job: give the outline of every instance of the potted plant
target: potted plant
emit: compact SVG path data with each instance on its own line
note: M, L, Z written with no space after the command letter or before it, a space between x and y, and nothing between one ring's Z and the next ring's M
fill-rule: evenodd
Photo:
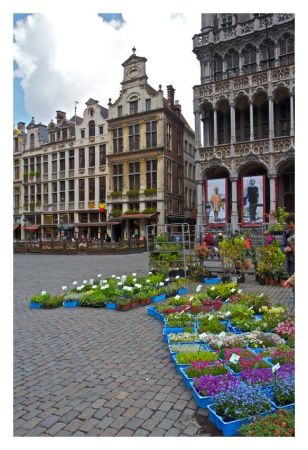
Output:
M276 408L290 409L294 409L295 397L295 380L293 375L288 377L282 378L277 379L273 386L272 390L273 400Z
M284 321L283 321L278 324L274 330L275 334L276 333L283 338L284 338L288 345L294 347L295 343L295 324L294 319L288 319Z
M144 195L146 196L150 196L157 195L157 188L148 188L144 190Z
M256 415L269 413L273 411L273 407L269 398L258 388L242 383L238 383L232 390L218 394L214 399L213 403L208 406L210 413L210 419L214 420L216 425L220 428L225 436L232 436L236 435L239 429L243 424L251 422Z
M137 197L139 194L139 190L137 189L130 189L132 190L128 190L126 193L127 197L130 198Z
M112 191L111 193L110 191L110 195L113 199L120 198L122 196L122 192L118 191Z
M84 293L73 292L73 290L69 293L67 293L64 297L63 306L66 308L71 308L75 307L80 306L80 300L83 294Z
M200 408L204 408L213 402L213 398L220 393L229 391L233 389L240 381L240 379L231 375L230 373L219 375L211 375L211 374L200 376L192 380L188 378L190 381L188 382L192 388L193 396L197 404ZM187 374L191 368L186 369L182 368L180 372ZM199 363L191 363L194 364L201 364Z
M258 247L258 261L256 271L260 277L265 279L265 284L275 285L278 282L280 275L284 270L285 256L276 242L265 246Z
M239 429L239 433L241 436L252 437L288 437L295 436L295 416L294 411L283 410L281 409L276 412L270 415L263 416L263 417L254 419L250 424L244 425Z

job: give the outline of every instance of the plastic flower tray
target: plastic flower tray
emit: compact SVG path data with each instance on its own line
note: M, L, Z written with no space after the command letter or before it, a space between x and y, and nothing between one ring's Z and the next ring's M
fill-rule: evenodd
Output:
M167 336L167 341L168 345L183 344L200 344L204 342L202 341L172 341L168 335Z
M106 303L106 309L108 309L112 310L116 309L117 305L116 303L108 302L110 303Z
M240 419L228 422L223 421L222 417L217 414L213 408L213 404L211 404L207 406L207 407L210 412L210 418L211 422L215 424L217 428L221 430L222 431L224 436L235 436L242 425L250 423L253 419L253 417L248 418L244 419ZM264 416L270 414L274 412L274 408L273 410L260 414L260 416Z
M250 349L250 351L255 354L259 354L263 352L265 349L263 348L255 348L247 347L249 351Z
M225 364L226 369L233 375L236 376L240 376L240 372L236 372L232 369L228 366L230 365Z
M162 294L158 295L151 297L151 300L155 303L162 301L166 299L166 294Z
M156 317L156 310L155 306L148 306L147 309L147 314L151 316Z
M66 308L72 308L80 306L80 301L78 300L64 300L63 305Z
M189 380L190 389L192 389L192 391L193 397L199 407L205 409L208 405L212 403L213 399L214 398L209 396L205 397L201 396L194 387L193 382L192 378L190 382Z
M282 406L277 405L272 399L272 403L276 411L277 410L283 409L286 410L294 410L295 408L295 403L290 404Z
M186 287L184 288L182 288L177 291L177 295L183 295L187 293L188 293L188 288Z
M186 373L186 367L180 367L179 372L185 385L188 389L192 389L192 384L193 378L189 378ZM187 367L189 367L188 365Z
M29 308L38 309L42 309L42 305L40 303L34 302L31 301L29 305Z
M254 316L254 320L257 321L259 321L263 319L263 314L255 314Z
M180 369L183 368L188 368L189 366L189 364L178 364L176 360L176 354L171 354L171 360L173 361L174 365L175 368L177 372L181 375Z
M272 361L272 358L270 357L264 357L263 360L271 366L273 366L274 365Z
M220 284L222 281L222 279L218 277L216 278L204 278L204 284L207 285L216 284Z

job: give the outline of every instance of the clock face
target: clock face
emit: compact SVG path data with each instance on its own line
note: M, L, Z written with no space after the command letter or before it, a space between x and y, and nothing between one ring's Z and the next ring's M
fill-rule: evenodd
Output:
M131 78L136 78L138 76L139 72L139 68L135 66L136 67L131 68L128 72L128 77Z

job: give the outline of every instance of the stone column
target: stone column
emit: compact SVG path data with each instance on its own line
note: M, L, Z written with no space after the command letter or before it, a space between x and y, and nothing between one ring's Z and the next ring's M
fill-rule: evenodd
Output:
M292 93L290 96L290 136L294 136L294 96Z
M243 142L245 139L245 121L244 112L242 109L240 112L240 140Z
M270 185L270 211L275 211L277 206L276 191L276 180L277 176L275 175L269 175Z
M100 202L99 195L99 178L97 175L95 178L95 208L98 208L99 206L99 200Z
M234 103L231 103L230 106L230 115L231 133L231 144L234 144L235 142L236 131L235 126L235 108Z
M238 207L237 190L237 186L238 178L236 177L231 177L230 179L232 186L232 191L231 200L232 204L231 215L231 223L232 231L234 232L238 227L238 221L239 223L238 214Z
M214 147L217 146L218 140L217 123L217 111L215 107L214 112Z
M257 126L256 139L260 139L263 138L262 129L262 123L261 118L262 120L261 114L261 110L259 106L257 109Z
M273 139L274 137L274 112L273 101L273 97L271 96L270 95L268 99L269 103L269 139Z
M196 226L197 224L196 231L196 240L198 237L198 233L199 235L201 231L201 227L203 220L203 211L202 207L203 203L203 198L202 185L203 183L201 174L201 170L199 160L200 156L199 152L199 148L201 147L200 121L200 112L196 110L195 115L195 146L196 150L195 157L196 173L197 195L197 211ZM216 134L217 132L217 120L216 121ZM217 141L217 133L216 135L216 143ZM217 119L217 115L216 118Z
M253 109L253 103L251 100L250 105L250 141L254 141L254 126Z

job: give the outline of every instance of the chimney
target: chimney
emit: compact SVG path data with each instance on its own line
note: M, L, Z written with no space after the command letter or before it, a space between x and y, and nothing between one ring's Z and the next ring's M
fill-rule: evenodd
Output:
M174 105L174 96L175 90L172 85L168 85L167 87L167 91L168 107L171 109L173 109Z
M25 131L25 123L23 122L18 122L18 125L17 123L18 130L19 130L23 132Z
M56 116L57 124L61 124L59 123L63 120L66 120L66 112L60 111L56 111Z
M181 106L178 100L176 100L175 103L174 108L173 108L175 113L176 113L179 118L181 114Z

